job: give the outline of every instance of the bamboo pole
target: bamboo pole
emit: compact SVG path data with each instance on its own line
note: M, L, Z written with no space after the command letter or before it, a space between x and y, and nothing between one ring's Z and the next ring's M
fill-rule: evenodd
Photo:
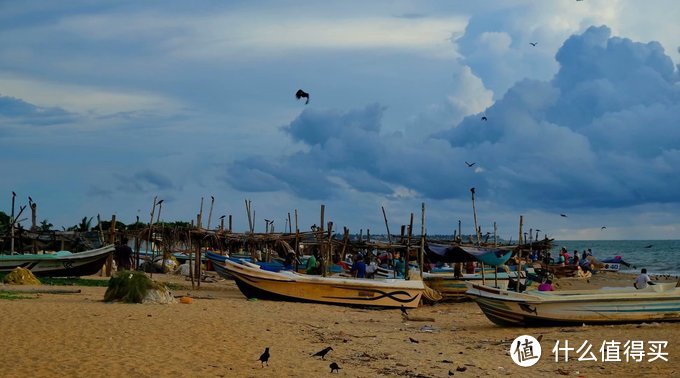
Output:
M203 207L204 199L205 198L201 197L200 207L199 211L199 215L197 219L197 226L200 230L202 227L202 221Z
M289 233L292 234L292 230L291 215L289 211L287 214L288 215L288 219Z

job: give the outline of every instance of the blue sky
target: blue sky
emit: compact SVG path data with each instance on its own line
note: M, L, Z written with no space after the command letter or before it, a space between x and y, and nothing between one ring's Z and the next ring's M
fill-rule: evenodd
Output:
M680 236L680 22L680 10L675 1L401 1L283 2L89 1L59 2L54 1L0 2L0 194L0 210L10 213L12 190L23 205L30 195L38 204L38 217L67 228L86 216L116 217L125 223L148 219L154 195L164 199L162 218L168 220L194 220L202 198L216 197L213 218L232 213L235 231L247 229L244 199L251 200L256 213L256 230L264 232L266 218L275 220L276 230L282 230L288 213L297 209L302 230L319 221L320 204L326 205L326 218L355 232L385 233L381 207L385 207L393 233L414 214L419 228L421 202L426 203L427 233L452 233L461 221L464 234L474 232L470 188L476 187L476 208L483 233L497 226L500 237L517 239L520 214L524 216L524 227L560 239L671 239ZM293 96L300 87L311 94L308 106Z

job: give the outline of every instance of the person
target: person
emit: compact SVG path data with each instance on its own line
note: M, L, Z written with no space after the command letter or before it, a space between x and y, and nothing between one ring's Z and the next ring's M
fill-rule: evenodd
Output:
M404 275L404 271L405 265L401 256L397 256L395 260L394 261L394 265L395 275L398 276L402 276Z
M558 260L558 264L562 266L566 265L565 264L565 255L562 251L559 255Z
M547 280L539 285L538 288L539 291L554 291L554 289L552 285L552 281L549 279L547 279Z
M365 278L366 276L366 265L364 261L363 262L363 257L359 254L358 253L353 264L350 270L350 271L353 275L354 276L358 278Z
M575 266L579 266L579 257L578 253L575 253L573 259L573 265Z
M333 264L338 265L343 271L351 269L350 268L350 266L344 261L342 261L339 254L334 254L333 259Z
M641 274L637 277L634 283L634 287L639 290L644 289L649 285L655 285L655 283L651 281L650 277L647 275L647 271L645 267L641 269Z
M122 237L120 244L116 245L114 252L114 257L117 267L118 271L126 270L130 270L132 265L132 257L133 253L132 249L128 245L128 241L127 237Z
M307 261L306 268L306 274L311 274L309 275L318 274L318 265L317 263L318 251L313 251L315 252L311 255L310 255Z
M294 264L296 259L295 254L294 252L289 252L286 256L284 263L284 270L294 270Z
M587 252L584 248L582 255L582 260L585 260L587 256Z

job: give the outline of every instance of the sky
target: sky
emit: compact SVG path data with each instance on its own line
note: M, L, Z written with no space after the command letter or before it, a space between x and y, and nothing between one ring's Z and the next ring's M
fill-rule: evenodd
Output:
M246 200L251 200L257 232L265 232L265 219L273 219L276 232L284 230L289 212L303 231L320 222L320 207L325 205L325 220L356 233L385 234L383 207L393 234L414 215L414 232L420 233L423 202L427 234L452 234L460 224L463 234L475 233L471 188L475 188L474 210L483 233L496 231L500 238L518 240L521 216L524 230L562 240L680 239L680 8L675 0L625 1L586 0L524 1L194 1L0 1L0 211L10 214L12 191L17 192L16 207L28 204L28 195L37 203L38 221L46 219L58 229L78 224L83 217L116 218L122 222L149 221L154 198L163 199L161 220L195 220L203 199L204 225L214 196L212 226L221 215L233 215L233 231L247 230ZM293 96L299 88L311 94L308 105Z

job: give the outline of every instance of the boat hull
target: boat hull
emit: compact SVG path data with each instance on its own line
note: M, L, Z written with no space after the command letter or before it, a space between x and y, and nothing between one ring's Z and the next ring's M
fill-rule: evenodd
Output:
M42 277L73 277L89 275L97 273L115 249L113 245L109 245L101 248L63 256L55 257L51 257L48 255L12 255L0 257L0 273L8 273L18 267L24 268L30 270L35 276Z
M673 287L674 284L659 284L644 290L636 290L628 288L614 288L607 290L591 290L564 292L550 292L516 293L480 285L470 284L466 294L474 300L490 321L503 326L531 326L636 323L655 321L680 321L680 288Z
M320 303L340 305L369 307L414 308L418 306L424 289L423 281L354 279L350 279L301 275L293 272L272 272L250 267L227 260L222 267L233 277L242 293L249 298Z

